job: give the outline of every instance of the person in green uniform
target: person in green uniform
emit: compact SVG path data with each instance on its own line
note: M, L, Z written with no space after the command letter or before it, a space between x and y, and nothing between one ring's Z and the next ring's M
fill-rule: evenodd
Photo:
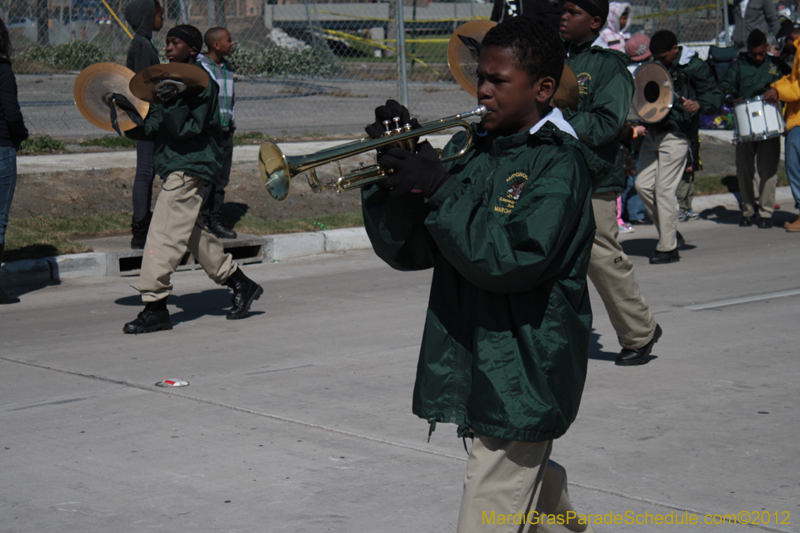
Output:
M743 227L753 226L755 219L756 211L755 182L755 172L757 168L759 178L758 211L759 218L757 224L759 228L771 228L777 182L777 173L780 156L780 135L765 140L737 143L735 147L737 174L741 196L742 215L739 225ZM751 32L747 39L748 53L740 57L727 72L720 84L720 88L726 95L726 99L737 99L747 100L760 95L767 91L772 83L790 73L791 69L780 59L767 54L768 48L767 36L760 30L756 29Z
M218 85L209 78L208 86L198 95L184 93L186 86L167 79L157 84L160 104L152 104L143 125L127 131L126 135L133 139L154 141L154 163L156 172L164 181L155 208L144 247L139 288L145 308L134 320L124 325L124 333L138 334L173 329L167 308L167 299L172 289L170 278L188 249L196 258L210 278L218 284L225 284L233 290L232 308L227 314L228 320L248 317L250 305L264 292L261 286L247 278L216 237L204 229L203 220L200 211L205 183L212 181L222 166L221 128L218 101ZM202 34L192 25L179 25L168 31L166 53L168 61L192 64L202 47ZM209 76L198 64L199 73Z
M622 349L614 363L625 366L643 364L648 360L653 347L662 333L640 291L631 262L618 242L617 201L626 184L620 142L633 94L633 80L627 68L629 59L626 54L599 46L598 34L604 23L608 10L607 0L575 0L566 3L560 29L566 48L566 63L574 72L578 80L580 97L577 110L567 109L563 114L575 130L580 140L611 165L611 169L595 187L592 197L593 212L597 228L588 274L600 294Z
M685 242L677 230L678 218L678 203L676 199L676 190L687 166L690 155L690 145L695 126L694 119L698 113L715 114L721 103L722 95L715 83L710 67L689 48L679 46L676 35L668 30L660 30L651 37L650 48L653 58L667 68L673 80L674 90L677 94L671 109L665 118L649 127L640 153L639 170L636 187L648 213L659 232L659 239L655 251L650 257L650 264L665 264L680 261L679 249Z
M567 496L565 470L549 459L553 440L564 434L576 417L586 375L591 326L591 312L586 277L595 229L590 200L595 181L606 174L610 165L586 148L551 101L563 68L563 47L557 32L543 20L514 16L491 28L481 44L478 67L478 102L488 110L479 125L474 125L475 145L465 156L443 165L430 143L419 143L414 153L395 147L378 156L379 166L393 170L388 180L362 188L362 208L367 232L376 254L398 271L434 269L413 397L413 412L430 423L431 432L437 423L457 423L459 436L473 436L458 524L458 533L510 531L505 519L510 513L529 524L545 514L562 519L562 525L538 524L538 531L593 531L591 525L564 519L572 507ZM406 109L391 100L376 110L376 123L366 129L373 138L381 135L381 122L396 117L413 124ZM467 133L461 132L444 148L444 156L459 151Z

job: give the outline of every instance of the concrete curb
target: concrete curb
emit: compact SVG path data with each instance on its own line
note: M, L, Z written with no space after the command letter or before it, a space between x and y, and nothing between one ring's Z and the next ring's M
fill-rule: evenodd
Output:
M32 285L45 285L66 279L96 277L116 277L121 275L118 264L119 258L126 255L134 255L138 253L81 253L5 263L0 270L0 285L7 286ZM261 263L334 252L340 252L371 247L364 227L360 228L347 228L314 232L266 236L252 240L262 245Z

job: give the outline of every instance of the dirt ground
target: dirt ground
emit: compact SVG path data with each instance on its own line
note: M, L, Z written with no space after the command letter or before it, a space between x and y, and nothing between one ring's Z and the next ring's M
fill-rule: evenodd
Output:
M69 172L59 172L19 175L11 212L11 218L46 215L62 216L96 214L115 212L131 212L131 197L134 173L133 168ZM226 190L225 216L230 223L246 213L268 220L281 220L297 218L311 218L323 215L360 211L360 195L357 190L338 194L328 191L313 194L302 176L292 180L292 190L287 200L279 202L271 198L263 186L256 163L239 163L233 166L230 183ZM704 170L698 173L698 177L735 175L734 147L728 142L705 138L701 151ZM330 165L321 170L320 175L331 175L336 168ZM154 197L158 195L160 181L157 177L154 188Z

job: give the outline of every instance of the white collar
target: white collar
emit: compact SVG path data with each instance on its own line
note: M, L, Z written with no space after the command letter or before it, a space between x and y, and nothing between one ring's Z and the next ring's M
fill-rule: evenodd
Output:
M549 113L533 126L529 131L530 134L535 134L545 123L550 122L559 130L572 136L577 139L577 135L575 131L569 123L564 118L561 110L557 108L552 108Z

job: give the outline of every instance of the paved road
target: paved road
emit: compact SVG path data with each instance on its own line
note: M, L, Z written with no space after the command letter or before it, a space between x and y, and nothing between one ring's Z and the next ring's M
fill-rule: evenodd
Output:
M22 294L22 304L0 308L0 532L40 532L44 531L129 532L149 530L339 532L349 533L453 531L458 509L466 454L453 426L440 425L427 444L427 424L410 414L410 402L430 272L397 273L366 250L249 267L247 271L267 289L250 319L231 323L223 318L229 295L196 272L175 275L176 293L170 300L175 330L140 336L123 336L121 326L141 309L130 279L76 279ZM675 514L769 511L771 526L682 526L631 525L597 526L599 532L800 531L798 400L797 313L800 236L779 231L736 227L737 215L719 207L710 220L680 224L688 244L678 264L651 267L645 260L656 241L653 228L640 228L625 241L643 291L665 332L648 364L630 369L613 366L617 340L595 292L591 297L596 314L588 380L579 417L567 435L555 443L554 458L569 469L572 498L580 512ZM180 377L192 384L179 390L154 387L156 381ZM728 304L720 301L755 296L750 303ZM763 296L780 291L795 291L789 296Z

